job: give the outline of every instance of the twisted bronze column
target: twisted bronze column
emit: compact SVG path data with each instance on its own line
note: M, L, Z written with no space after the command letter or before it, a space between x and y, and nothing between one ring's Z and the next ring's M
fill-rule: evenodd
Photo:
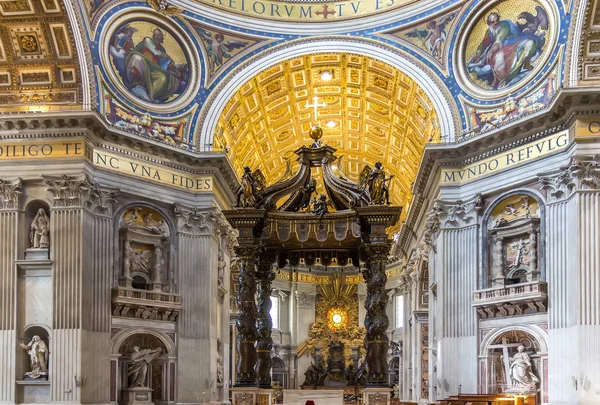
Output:
M270 373L272 368L271 351L273 345L273 341L271 336L272 326L272 321L270 311L272 306L270 297L271 295L271 283L276 275L271 270L271 263L263 257L259 262L259 268L256 274L258 281L258 302L257 337L256 349L258 360L256 364L257 380L258 386L264 388L271 388L271 377Z
M385 268L390 248L390 243L385 242L373 244L367 244L364 248L366 267L363 272L363 276L367 284L367 295L365 303L366 312L365 323L366 332L365 341L366 346L365 369L367 376L367 386L375 387L380 386L389 386L388 379L388 366L387 362L388 342L387 330L389 325L389 321L386 312L388 297L385 290L387 279Z
M257 355L255 347L255 342L257 337L256 322L256 313L257 309L255 300L256 288L255 274L256 270L256 247L250 246L237 246L234 248L238 259L240 271L238 278L239 288L237 296L238 314L236 325L237 325L237 349L238 357L236 367L236 386L256 386L256 377L255 366L257 359Z

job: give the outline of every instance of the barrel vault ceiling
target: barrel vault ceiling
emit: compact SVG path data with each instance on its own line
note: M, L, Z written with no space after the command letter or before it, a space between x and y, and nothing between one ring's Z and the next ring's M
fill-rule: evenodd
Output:
M406 206L411 197L410 188L415 177L424 146L428 142L438 142L440 137L438 118L431 102L423 91L410 77L389 65L368 57L346 54L316 54L291 59L278 64L259 74L242 86L224 108L218 124L214 147L226 149L236 171L241 174L243 167L260 168L269 183L276 181L285 172L286 160L297 148L311 143L308 133L314 120L313 97L318 96L318 104L327 104L317 109L316 119L324 131L323 142L337 149L337 156L344 156L339 163L341 171L356 181L365 164L372 166L377 161L381 161L386 171L395 176L389 189L392 203ZM330 72L333 77L328 81L322 79L324 72Z

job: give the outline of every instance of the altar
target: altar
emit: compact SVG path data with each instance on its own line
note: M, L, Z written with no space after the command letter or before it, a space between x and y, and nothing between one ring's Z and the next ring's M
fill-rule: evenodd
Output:
M321 389L315 390L304 389L300 390L283 390L283 405L305 405L309 401L313 401L314 405L344 405L344 390L331 390Z

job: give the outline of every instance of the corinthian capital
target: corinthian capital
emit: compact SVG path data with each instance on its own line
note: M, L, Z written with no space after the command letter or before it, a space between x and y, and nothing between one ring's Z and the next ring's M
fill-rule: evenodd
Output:
M562 200L570 197L572 193L580 190L593 189L600 189L600 155L591 156L571 157L568 164L554 171L537 175L541 185L541 189L545 191L548 201L552 202Z
M434 203L434 207L432 211L434 216L442 227L462 227L471 225L476 223L478 215L482 208L483 202L481 194L477 194L472 198L466 201L458 200L454 202L439 200Z
M108 216L112 216L114 204L119 190L115 188L105 187L93 182L87 174L80 174L82 175L42 176L44 182L48 185L48 189L53 195L53 206L56 208L70 208L83 207L95 214Z
M296 303L298 307L311 307L314 305L315 299L315 295L310 293L295 291Z
M22 182L23 181L19 178L12 180L4 180L0 179L0 209L17 209L19 205L19 200L21 192Z
M180 205L176 205L174 210L177 218L177 223L179 232L198 235L214 234L217 236L221 235L226 238L230 238L234 231L224 216L216 207L207 207L203 208L197 207L185 207Z

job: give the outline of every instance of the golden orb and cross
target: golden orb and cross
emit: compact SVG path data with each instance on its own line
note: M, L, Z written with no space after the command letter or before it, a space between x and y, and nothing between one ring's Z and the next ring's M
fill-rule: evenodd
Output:
M314 140L318 144L323 135L323 131L317 118L317 111L318 107L325 107L328 105L325 103L318 103L318 97L314 95L313 100L313 104L306 104L306 108L313 108L314 110L313 114L314 122L311 127L309 134L310 138Z

